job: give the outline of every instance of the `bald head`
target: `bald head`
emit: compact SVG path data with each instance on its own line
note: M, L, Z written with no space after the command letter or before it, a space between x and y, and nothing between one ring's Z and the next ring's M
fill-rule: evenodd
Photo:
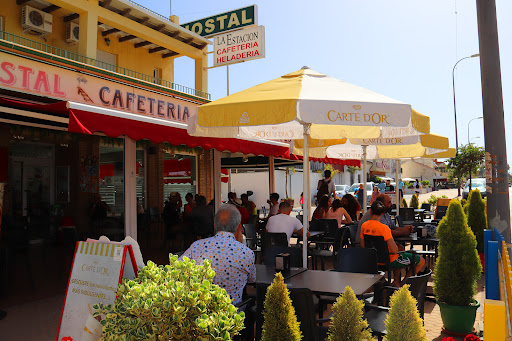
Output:
M376 201L378 201L382 203L387 209L390 209L392 205L392 202L390 196L385 194L381 194L377 196Z

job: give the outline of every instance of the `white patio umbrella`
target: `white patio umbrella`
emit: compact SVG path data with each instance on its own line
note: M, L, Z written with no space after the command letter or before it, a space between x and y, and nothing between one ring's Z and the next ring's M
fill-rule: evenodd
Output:
M336 142L332 140L310 140L310 148L309 152L310 156L321 158L326 157L338 159L362 159L363 165L363 174L366 174L366 160L383 159L396 159L396 179L399 179L400 158L422 158L431 155L439 155L449 150L449 142L448 138L438 135L432 134L423 134L414 136L395 138L355 139L344 140ZM291 145L291 149L294 154L302 155L304 144L302 140L294 140ZM396 190L397 214L399 211L399 192ZM364 176L364 188L366 188L366 176ZM394 180L384 176L383 180ZM366 205L363 205L363 211L366 212Z
M304 67L302 69L212 102L198 107L198 113L189 120L188 133L193 136L232 137L278 140L303 139L308 142L309 137L327 139L397 137L416 135L430 132L429 118L412 110L410 105L360 87L336 79ZM304 250L303 254L304 266L307 266L307 232L310 213L311 198L309 185L309 163L308 144L305 142L303 159L304 173L304 196L307 200L304 209Z

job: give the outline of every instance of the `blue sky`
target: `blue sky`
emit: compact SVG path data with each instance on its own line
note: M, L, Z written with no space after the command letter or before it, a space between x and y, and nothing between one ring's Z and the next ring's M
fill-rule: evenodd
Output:
M449 137L451 146L455 146L452 81L452 69L457 60L479 52L476 10L476 0L432 0L428 1L406 0L343 0L331 1L275 0L247 1L219 0L172 1L172 14L179 16L182 23L253 4L258 4L258 23L265 26L266 46L266 58L230 66L230 93L236 92L296 70L306 65L318 71L411 104L417 110L431 117L431 132ZM460 62L457 67L455 80L458 122L459 144L468 142L468 122L473 118L482 116L481 83L479 58L472 58ZM512 1L496 0L500 46L503 96L507 137L508 162L512 165L512 115L508 109L512 103ZM221 67L209 70L209 90L214 100L226 96L226 67ZM185 58L177 58L175 66L175 82L184 85L194 87L193 62ZM480 146L484 145L483 120L474 120L470 126L470 140ZM154 1L136 0L141 4L163 15L169 15L169 1L163 0ZM214 65L211 58L209 65Z

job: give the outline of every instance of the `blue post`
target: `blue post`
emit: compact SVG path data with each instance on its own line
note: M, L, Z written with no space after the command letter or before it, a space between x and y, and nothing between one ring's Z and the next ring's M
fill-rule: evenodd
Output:
M484 230L484 267L485 267L484 271L485 277L485 284L487 288L488 268L488 242L493 240L493 232L494 231L486 229L488 230Z
M498 268L498 264L499 260L498 256L499 248L500 250L501 241L488 241L488 259L486 267L486 271L487 275L485 278L486 284L486 298L494 300L500 300L499 279Z

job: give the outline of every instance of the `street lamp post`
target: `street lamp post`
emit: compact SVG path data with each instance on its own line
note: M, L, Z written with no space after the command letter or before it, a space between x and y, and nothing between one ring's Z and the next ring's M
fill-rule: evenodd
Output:
M458 140L457 123L456 106L455 85L454 74L457 64L463 60L470 58L478 57L481 55L477 54L473 54L473 55L462 58L457 61L454 66L452 72L452 80L453 92L454 112L455 129L456 149L456 153L458 153ZM460 185L459 183L457 187L458 189L458 196L460 196L461 195L460 190Z
M478 136L471 138L471 140L467 143L470 144L471 144L471 142L473 139L477 139L481 137L479 136Z
M478 117L471 119L468 123L468 145L470 142L469 135L470 137L469 131L470 123L474 120L479 119L483 119L483 115L482 117Z

